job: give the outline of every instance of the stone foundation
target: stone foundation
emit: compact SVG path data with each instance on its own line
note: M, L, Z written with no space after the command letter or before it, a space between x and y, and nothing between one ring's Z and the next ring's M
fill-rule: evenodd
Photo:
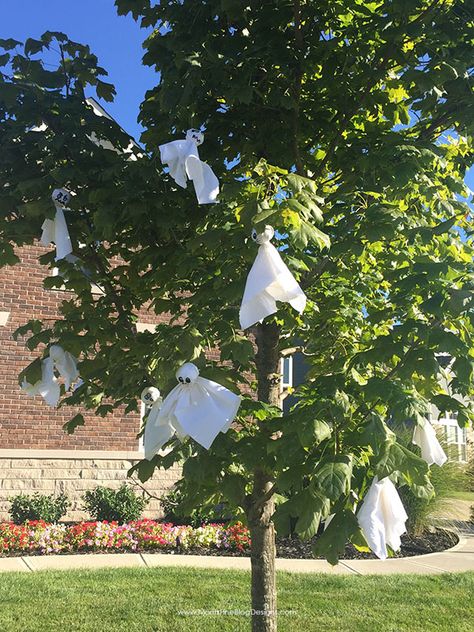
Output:
M127 471L139 460L143 458L143 453L137 452L71 451L66 450L0 450L0 520L9 520L9 498L20 493L30 495L36 492L44 494L56 494L65 493L72 503L67 515L62 519L68 521L90 519L89 515L82 510L82 496L86 490L92 489L99 485L118 488L123 481L129 481L134 488L134 482L127 478ZM169 490L180 475L180 471L177 467L169 470L155 470L155 474L143 487L154 496L160 497ZM151 498L143 516L149 518L160 518L162 514L159 499ZM142 493L140 488L137 484L136 491Z

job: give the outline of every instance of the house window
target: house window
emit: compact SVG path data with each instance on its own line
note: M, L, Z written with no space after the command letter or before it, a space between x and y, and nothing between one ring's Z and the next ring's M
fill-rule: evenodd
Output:
M438 418L437 423L442 426L443 432L443 437L448 447L448 453L452 461L453 460L463 462L467 461L467 436L466 429L458 426L456 412L446 412L443 417Z
M288 356L281 359L281 365L280 369L281 373L281 387L282 391L290 387L293 387L293 356Z

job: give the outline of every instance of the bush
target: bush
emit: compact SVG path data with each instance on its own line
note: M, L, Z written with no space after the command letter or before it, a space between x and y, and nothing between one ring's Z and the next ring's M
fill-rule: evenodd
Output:
M144 509L148 503L148 499L135 493L126 483L123 483L117 491L107 487L99 486L92 490L85 492L83 498L84 504L84 508L95 520L102 521L116 521L123 524L124 523L139 519Z
M62 494L55 497L54 495L44 495L36 493L31 496L20 494L10 499L11 507L9 512L13 522L18 525L25 523L26 521L41 520L51 523L58 522L66 513L70 503L66 495Z
M182 511L180 506L183 499L183 494L179 488L174 487L164 496L160 500L164 515L164 520L169 521L175 524L185 524L197 527L212 522L228 521L231 517L228 513L226 505L223 503L210 507L200 507L193 510L187 515Z
M456 462L448 461L441 467L434 465L431 466L431 481L435 490L435 496L429 500L416 497L410 489L406 486L399 488L399 493L408 515L407 528L408 533L413 534L417 534L423 531L429 524L429 516L440 507L445 499L449 497L451 492L466 489L466 473L464 467Z

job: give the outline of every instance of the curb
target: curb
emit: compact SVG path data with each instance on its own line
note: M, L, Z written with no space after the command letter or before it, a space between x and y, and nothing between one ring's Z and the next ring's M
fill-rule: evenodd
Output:
M37 572L53 570L93 569L112 568L146 568L187 567L217 569L250 570L250 557L179 555L152 553L109 553L104 554L24 556L0 558L0 572ZM324 560L276 558L276 571L296 573L321 573L337 575L435 574L465 571L474 571L474 534L458 534L459 542L451 548L441 552L402 558L393 558L385 560L341 560L338 565L332 566ZM458 556L458 552L463 552L464 556Z

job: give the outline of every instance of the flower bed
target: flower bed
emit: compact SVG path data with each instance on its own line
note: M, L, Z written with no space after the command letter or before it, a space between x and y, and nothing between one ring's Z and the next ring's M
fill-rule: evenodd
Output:
M10 523L0 523L0 555L31 554L50 554L83 552L152 551L162 551L200 549L215 549L216 551L245 552L250 549L250 539L248 529L240 523L228 526L217 524L207 524L197 528L189 526L180 526L148 520L141 520L123 524L112 522L86 522L70 525L60 524L49 524L43 521L31 521L21 525Z

